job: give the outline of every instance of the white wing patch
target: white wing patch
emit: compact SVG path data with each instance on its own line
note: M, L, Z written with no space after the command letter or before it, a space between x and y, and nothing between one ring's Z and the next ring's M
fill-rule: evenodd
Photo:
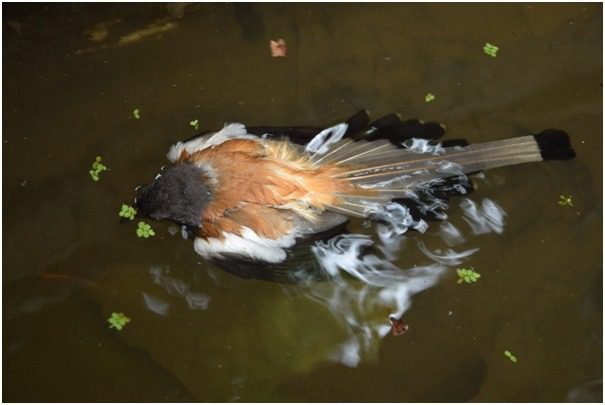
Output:
M304 150L315 154L322 155L329 151L332 145L340 141L345 134L348 128L348 123L341 123L334 126L323 130L312 138L306 146Z
M179 142L171 147L167 155L169 160L174 163L179 159L183 151L191 154L213 146L218 145L226 141L233 139L259 139L257 136L248 134L245 125L240 123L228 123L219 131L196 138L186 142Z
M223 232L224 239L210 238L196 238L194 242L194 250L199 254L206 259L215 258L220 259L224 258L224 254L230 253L247 257L254 260L260 260L271 263L278 263L284 261L287 255L285 248L293 246L296 242L296 233L292 233L286 236L274 240L261 237L249 228L243 227L242 236L227 232Z

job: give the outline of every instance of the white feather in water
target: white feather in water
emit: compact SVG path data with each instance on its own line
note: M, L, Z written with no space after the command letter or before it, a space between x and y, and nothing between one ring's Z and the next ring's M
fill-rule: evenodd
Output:
M452 246L457 245L462 243L466 240L459 229L449 222L445 221L440 224L440 234L442 238L448 246Z
M440 143L436 144L431 144L431 140L413 138L401 143L406 149L417 153L424 154L441 155L445 153L445 149L441 145Z
M335 126L325 129L316 135L306 146L305 150L312 153L321 155L326 153L330 149L329 146L341 140L345 134L348 127L347 123L342 123Z
M363 254L363 250L373 245L372 241L367 235L348 234L336 237L326 242L318 242L313 248L313 252L331 279L328 283L313 284L308 290L309 296L323 304L343 323L350 333L349 339L341 345L337 346L332 354L332 359L350 367L357 366L365 354L374 354L377 349L375 342L386 335L390 329L384 318L376 317L375 313L391 309L391 317L400 318L410 306L412 296L434 285L447 267L439 263L402 270L388 260L373 254Z
M480 208L477 207L476 203L467 198L460 201L460 206L464 212L464 219L470 226L475 235L479 235L494 232L499 234L503 232L505 211L496 203L489 199L484 199L481 204Z

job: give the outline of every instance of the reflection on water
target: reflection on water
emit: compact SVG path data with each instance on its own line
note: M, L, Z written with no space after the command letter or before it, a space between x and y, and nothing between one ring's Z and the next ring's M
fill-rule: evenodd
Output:
M437 264L425 266L419 266L403 271L385 259L374 255L364 255L361 250L372 245L371 239L363 235L345 235L317 246L315 252L323 267L331 276L330 283L309 286L308 293L332 311L336 322L341 322L347 325L349 336L332 354L331 358L350 367L357 366L363 357L369 354L375 357L378 351L379 340L391 330L386 321L391 318L400 319L411 303L411 296L432 286L446 268ZM390 316L384 317L387 311L391 311ZM347 279L346 275L353 276L352 280Z
M602 366L602 8L601 4L416 4L198 4L179 7L161 5L3 5L3 249L3 390L7 401L198 401L202 400L345 401L559 401L589 397L598 400ZM224 122L242 121L250 125L321 125L334 123L362 107L378 116L392 111L445 123L450 137L478 142L533 133L552 126L569 131L579 158L568 163L552 162L487 172L472 195L450 201L447 222L431 223L423 233L352 222L341 236L332 235L294 255L300 283L268 282L233 265L227 271L201 260L179 233L171 234L167 224L153 224L157 237L140 241L131 225L119 225L118 208L133 197L133 188L161 166L168 146L195 133L189 123L197 118L204 128L220 128ZM477 284L456 284L454 267L471 266L483 275ZM402 315L410 330L400 337L387 334L390 315ZM94 184L86 172L97 154L110 169ZM107 327L106 320L112 312L123 312L132 320L121 332ZM268 43L282 37L288 44L287 58L271 58ZM345 256L357 262L344 268L319 260ZM500 46L496 59L482 53L486 41ZM574 207L561 207L556 203L561 195L573 195ZM501 353L510 349L520 361L514 365ZM428 91L437 96L429 104L423 100Z
M380 237L375 241L367 235L345 233L309 246L303 245L297 254L317 261L293 261L299 265L293 269L288 262L280 269L293 278L285 284L278 278L269 283L253 284L257 295L253 301L240 298L235 283L243 286L254 281L228 278L225 273L202 273L183 270L175 271L168 265L151 265L148 281L136 284L142 292L144 309L155 316L150 317L140 312L142 308L129 308L129 314L137 319L152 322L142 330L153 329L156 336L149 344L149 336L130 334L127 340L138 347L147 340L148 349L162 365L176 374L197 398L205 400L246 400L260 395L258 384L262 383L267 395L276 388L281 376L306 373L327 362L340 363L348 367L357 367L364 361L376 362L379 357L381 342L391 329L389 318L400 319L410 307L414 295L431 287L451 269L468 259L478 249L462 247L462 240L473 240L472 235L465 235L449 222L445 228L437 227L433 236L449 240L454 229L457 233L457 247L467 250L439 249L431 251L424 245L422 236L416 238L419 251L425 255L424 264L402 270L386 258L380 251L397 252L390 249L394 240L405 243L403 232L385 231L386 224L373 225L391 236L385 245ZM123 291L119 300L113 289L102 289L100 300L104 302L131 300L133 292ZM493 213L476 210L465 215L475 224L493 220ZM111 282L121 284L114 273L124 275L138 270L120 268L112 271ZM200 376L214 388L211 394L198 384ZM494 203L486 199L481 206L492 208ZM210 295L211 285L219 288L217 295ZM210 328L206 319L215 319ZM255 336L252 343L245 335ZM472 233L473 227L467 226L467 233ZM408 244L406 253L415 248Z

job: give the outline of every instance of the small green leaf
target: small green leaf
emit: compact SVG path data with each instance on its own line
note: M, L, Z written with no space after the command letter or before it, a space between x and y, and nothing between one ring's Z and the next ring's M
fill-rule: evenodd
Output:
M138 223L137 236L142 237L146 239L150 237L155 235L155 233L151 227L151 225L147 224L143 221L139 221Z
M199 120L197 119L190 121L189 124L191 126L196 130L199 128Z
M508 350L506 350L505 349L504 354L511 362L516 363L517 363L518 359Z
M135 108L132 113L133 117L138 120L139 118L140 120L140 110L139 108Z
M122 204L121 209L118 215L121 217L127 218L131 220L133 220L137 212L135 208L126 204Z
M435 96L431 93L427 93L424 98L426 103L428 103L434 100L435 98Z
M477 281L481 276L480 274L474 271L472 267L467 269L465 268L460 268L456 270L457 274L459 278L457 282L459 284L464 283L462 282L469 283L473 283Z
M574 207L572 197L572 195L567 196L567 197L563 195L560 195L560 199L558 202L559 205L564 206Z
M92 164L92 169L88 171L93 181L98 181L99 179L99 174L103 171L108 170L106 166L101 163L100 163L102 159L101 156L97 156L96 155L95 160Z
M496 57L499 50L499 47L490 43L486 43L483 48L485 54L490 55L488 56Z
M119 313L113 312L110 317L107 320L110 325L109 328L115 328L118 330L122 330L123 327L129 322L130 322L130 318L129 318L122 313L121 312Z

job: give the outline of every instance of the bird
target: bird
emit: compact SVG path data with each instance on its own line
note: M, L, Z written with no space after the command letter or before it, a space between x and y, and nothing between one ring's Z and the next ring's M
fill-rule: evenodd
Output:
M431 128L428 138L437 138L444 133L442 127L415 121L403 121L394 113L369 124L368 111L362 110L344 122L323 129L316 127L247 127L240 123L228 123L218 131L208 132L171 146L167 155L169 162L151 182L138 188L134 203L139 216L156 220L167 220L194 230L194 250L205 259L214 260L233 258L254 262L281 263L287 260L289 250L299 241L340 226L351 218L384 220L384 208L393 201L418 201L418 193L453 179L465 180L466 175L500 167L547 160L567 160L576 157L569 135L562 130L549 129L536 134L474 144L461 140L437 143L424 139L408 139L404 142L396 135L412 123L417 128Z

